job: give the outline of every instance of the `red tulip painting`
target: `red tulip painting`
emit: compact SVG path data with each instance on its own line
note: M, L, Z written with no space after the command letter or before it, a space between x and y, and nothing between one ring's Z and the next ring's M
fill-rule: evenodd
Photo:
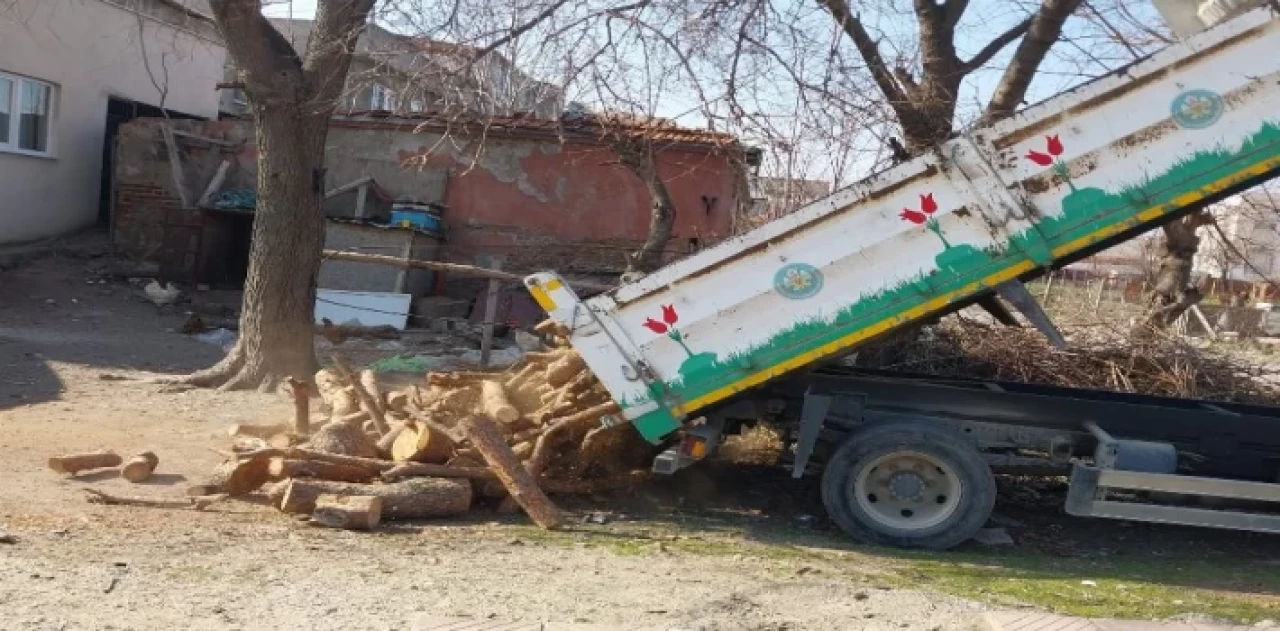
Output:
M662 317L661 321L650 318L646 318L642 325L654 333L659 335L664 334L681 346L690 357L694 356L693 352L685 345L682 334L673 327L679 320L677 311L673 305L661 305Z
M945 248L949 249L951 245L947 241L939 223L933 216L939 209L932 193L920 194L920 210L905 208L898 216L912 224L923 225L941 239Z
M1064 152L1064 145L1057 134L1045 137L1045 152L1030 149L1024 157L1037 165L1044 167L1052 167L1055 172L1064 179L1073 192L1077 189L1071 179L1067 165L1059 158Z

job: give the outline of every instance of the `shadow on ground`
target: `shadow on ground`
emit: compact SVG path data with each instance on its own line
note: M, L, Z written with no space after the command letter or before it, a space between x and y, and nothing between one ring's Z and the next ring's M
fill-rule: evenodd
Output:
M102 368L104 373L138 371L183 374L212 364L222 357L221 349L174 332L185 316L180 307L159 308L141 299L136 288L124 282L106 280L93 272L91 259L50 254L0 272L0 366L0 410L58 399L65 388L51 365L62 362Z

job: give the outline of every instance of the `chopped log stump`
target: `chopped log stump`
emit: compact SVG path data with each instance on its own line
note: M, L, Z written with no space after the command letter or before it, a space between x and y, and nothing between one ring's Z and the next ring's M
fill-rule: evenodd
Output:
M357 483L367 483L377 478L379 473L375 470L365 467L361 467L317 461L287 459L283 458L273 458L269 461L268 468L269 480L278 481L290 478L313 478L322 480Z
M95 452L72 454L52 457L47 460L48 467L58 473L74 475L82 471L119 466L122 462L122 458L113 452L104 450Z
M237 461L228 461L220 464L204 482L189 486L186 493L190 496L204 496L222 494L233 496L243 495L256 490L269 480L268 466L269 462L265 459L246 459Z
M133 483L139 483L144 481L150 477L158 465L159 459L152 451L146 451L133 456L129 461L125 463L121 469L121 477Z
M406 423L394 423L386 434L380 437L376 443L376 447L380 458L389 459L393 459L392 450L394 444L400 434L404 429Z
M480 402L481 412L487 416L501 423L509 424L520 418L520 411L509 402L505 389L502 384L491 380L481 381L481 393Z
M390 484L356 484L295 478L289 482L281 501L280 509L285 513L306 514L312 513L320 496L326 494L379 497L383 500L382 517L386 519L410 519L454 516L464 513L470 508L472 492L470 483L465 480L434 478L413 478Z
M377 527L381 520L383 498L376 496L347 496L331 494L322 494L316 500L311 522L327 527L354 530L371 530Z
M321 427L310 439L308 443L311 449L325 453L353 456L365 458L378 458L377 445L360 429L341 422L330 422Z
M391 451L392 459L398 462L415 462L441 464L452 458L455 446L453 441L447 433L430 423L407 421L392 444Z
M563 524L564 518L558 509L538 486L536 482L503 439L501 430L485 416L475 416L462 425L472 444L478 449L511 496L530 516L539 527L546 529L555 529Z

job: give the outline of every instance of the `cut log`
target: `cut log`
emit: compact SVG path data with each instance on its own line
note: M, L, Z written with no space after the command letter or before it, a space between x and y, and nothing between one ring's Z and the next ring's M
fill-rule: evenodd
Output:
M113 452L104 450L93 452L63 455L49 458L47 462L49 468L59 473L74 475L82 471L119 466L122 462L122 458Z
M289 382L295 410L294 417L294 432L303 435L310 433L310 384L290 378Z
M315 374L314 384L322 400L329 409L331 416L336 417L344 416L359 411L359 405L354 392L336 371L329 369L322 369Z
M330 422L340 422L355 427L363 427L366 423L371 422L371 418L369 414L362 410L341 416L332 416Z
M558 320L549 318L541 322L534 327L534 331L545 336L557 336L568 337L570 334L568 327Z
M415 462L441 464L447 461L453 454L455 443L446 432L430 423L410 421L404 424L402 430L394 441L391 448L392 459L398 462Z
M384 393L383 393L375 372L369 369L364 369L359 374L359 378L361 385L365 392L369 394L374 405L378 408L378 412L384 415L388 410Z
M505 424L511 423L520 418L520 411L509 402L503 385L497 381L487 380L481 382L480 411L490 418Z
M241 460L259 460L266 462L275 457L282 457L287 459L310 460L370 468L382 472L395 470L407 477L425 477L487 479L496 479L496 475L487 468L415 463L397 463L390 461L324 453L295 447L287 449L266 449L240 455Z
M347 424L339 422L330 422L323 426L312 436L308 442L310 449L324 453L344 455L366 458L378 458L376 444L362 431Z
M279 509L282 503L283 497L288 487L291 480L288 479L266 485L265 491L269 504L273 507Z
M133 483L139 483L149 478L152 474L158 465L158 458L152 451L146 451L133 456L129 461L125 463L121 469L121 477Z
M561 423L576 428L586 428L592 423L607 415L620 413L621 409L615 402L610 401L570 415L561 418L553 419L553 423Z
M379 433L384 434L390 430L381 406L375 398L374 394L367 391L360 379L359 375L355 373L341 356L334 354L333 359L338 375L347 381L353 389L362 409L368 413L377 425Z
M360 483L367 483L378 477L378 472L373 469L318 461L296 460L281 458L272 458L268 465L268 473L271 480L277 481L289 478L313 478L332 481Z
M329 494L323 494L316 499L311 522L327 527L354 530L371 530L377 527L381 519L383 499L377 496L348 496Z
M546 373L546 380L552 387L559 387L564 385L584 371L586 367L584 360L575 352L568 352L548 366Z
M266 443L272 448L285 449L297 446L303 444L308 440L307 436L301 435L288 431L275 434L266 439Z
M562 525L565 517L538 486L536 482L505 442L498 427L486 417L477 415L462 425L472 444L482 455L512 497L541 528L552 529Z
M290 426L283 424L260 425L248 424L237 424L228 427L228 435L235 437L241 436L261 439L266 440L277 434L287 432L291 430Z
M268 469L269 462L264 459L247 459L236 461L228 461L220 464L204 482L189 486L186 493L190 496L203 496L221 494L232 496L244 495L258 489L269 480Z
M451 516L465 513L470 507L472 496L471 484L465 480L433 478L413 478L389 484L357 484L301 479L291 479L282 499L280 509L286 513L309 514L314 510L317 498L325 494L380 497L383 501L382 517L386 519L407 519Z
M376 444L376 447L379 453L379 457L385 459L392 459L392 448L399 435L404 429L406 423L393 423L389 432L379 438Z

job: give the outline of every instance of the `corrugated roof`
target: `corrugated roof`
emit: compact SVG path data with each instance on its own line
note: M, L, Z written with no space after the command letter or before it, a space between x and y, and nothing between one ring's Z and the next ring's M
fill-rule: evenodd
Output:
M589 137L596 141L606 141L612 135L642 135L659 142L729 148L739 146L737 138L733 134L682 127L664 119L625 120L617 119L602 121L590 115L572 119L546 119L527 115L484 117L471 117L439 112L407 113L367 110L345 110L335 113L335 124L349 126L390 127L409 127L418 129L451 130L466 133L483 132L487 134L516 133L578 137Z

